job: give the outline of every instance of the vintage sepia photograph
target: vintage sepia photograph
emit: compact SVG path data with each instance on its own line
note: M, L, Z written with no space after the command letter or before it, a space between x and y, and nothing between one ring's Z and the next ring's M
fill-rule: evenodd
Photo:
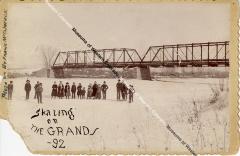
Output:
M1 100L6 101L7 119L16 132L21 136L27 147L32 153L45 154L185 154L189 155L206 154L228 154L236 152L239 145L239 137L236 127L237 121L233 119L237 113L232 116L233 109L237 110L237 102L232 88L236 87L234 77L237 67L236 49L237 42L234 37L233 24L235 19L237 3L233 1L176 2L134 3L106 2L102 3L90 2L85 3L68 1L58 2L44 0L40 2L27 2L15 1L5 2L5 8L2 12L1 27L3 51L1 55L2 67L6 72L2 83Z

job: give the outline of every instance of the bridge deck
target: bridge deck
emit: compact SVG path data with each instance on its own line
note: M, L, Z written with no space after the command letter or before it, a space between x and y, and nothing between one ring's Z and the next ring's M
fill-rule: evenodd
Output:
M206 66L229 66L229 60L221 59L215 60L217 59L211 59L209 60L193 60L195 61L189 60L174 61L156 62L158 61L153 62L149 61L139 62L133 62L135 63L129 62L117 62L119 63L111 62L107 62L113 67L117 68L121 68L128 67L129 68L146 66L155 67L180 67L193 66L197 67ZM69 63L65 66L61 65L56 65L53 67L52 67L53 69L64 68L105 68L107 67L100 62L98 63Z

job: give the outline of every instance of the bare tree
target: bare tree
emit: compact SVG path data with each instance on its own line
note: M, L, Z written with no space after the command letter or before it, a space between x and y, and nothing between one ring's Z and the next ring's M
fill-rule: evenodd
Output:
M42 45L38 47L39 52L40 51L43 62L45 67L47 71L47 75L48 79L50 77L50 73L51 67L52 66L54 57L58 51L57 49L48 45Z

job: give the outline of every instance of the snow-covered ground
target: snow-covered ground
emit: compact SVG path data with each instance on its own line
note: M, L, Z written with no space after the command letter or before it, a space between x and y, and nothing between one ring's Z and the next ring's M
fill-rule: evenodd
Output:
M188 152L186 148L161 124L141 102L136 96L133 103L128 103L128 101L116 101L116 79L94 79L74 78L70 79L38 78L29 78L33 87L37 80L43 83L43 104L38 104L36 99L33 99L34 93L32 89L29 101L25 101L24 85L27 78L12 79L14 84L13 100L9 103L10 109L10 119L17 131L24 135L25 141L31 150L34 145L36 150L55 150L45 143L49 140L34 140L39 138L39 136L34 135L31 128L33 122L30 118L38 108L53 109L74 108L73 111L78 125L86 125L93 128L98 127L99 131L94 136L68 136L63 138L68 146L65 150L70 151L74 149L81 151L93 151L128 152L134 153L139 152ZM197 153L201 151L208 152L217 152L227 150L229 145L229 124L228 87L228 79L194 78L183 79L175 78L163 78L158 81L149 81L132 79L126 81L133 85L135 89L143 98L159 115L162 119L166 121L177 134ZM60 80L64 83L68 82L72 85L72 82L81 83L86 89L88 84L96 81L101 84L105 80L109 87L107 94L107 100L51 99L51 86L55 80L58 84ZM42 117L33 121L37 125L47 126L46 118ZM60 124L66 127L68 122L74 122L66 119L62 119ZM71 139L75 139L76 143L71 145ZM223 85L223 90L218 88Z

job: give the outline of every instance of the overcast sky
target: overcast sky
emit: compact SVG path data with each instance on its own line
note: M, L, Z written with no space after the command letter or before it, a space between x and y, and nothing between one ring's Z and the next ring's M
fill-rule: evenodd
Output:
M148 4L68 4L53 4L72 25L76 27L82 36L84 36L88 42L92 43L94 47L98 49L105 48L134 48L142 55L145 53L149 46L154 45L185 43L216 41L225 41L230 39L230 6L225 4L201 4L199 3L185 4L162 3ZM49 45L62 51L71 50L82 50L87 48L76 36L51 10L46 4L17 4L10 7L8 14L8 68L37 68L42 66L42 62L40 58L39 51L37 47L43 45Z

